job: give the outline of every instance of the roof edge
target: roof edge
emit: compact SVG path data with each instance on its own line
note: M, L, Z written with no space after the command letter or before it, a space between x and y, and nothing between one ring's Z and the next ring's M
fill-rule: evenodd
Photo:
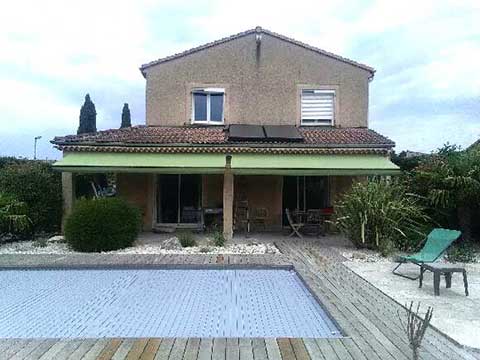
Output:
M372 78L376 70L374 68L347 58L307 44L289 37L277 33L260 27L259 26L254 29L250 29L230 36L189 49L182 52L167 56L141 65L139 69L144 77L146 76L145 70L156 65L183 57L218 45L255 33L263 33L276 38L293 44L315 52L320 54L343 62L370 72Z

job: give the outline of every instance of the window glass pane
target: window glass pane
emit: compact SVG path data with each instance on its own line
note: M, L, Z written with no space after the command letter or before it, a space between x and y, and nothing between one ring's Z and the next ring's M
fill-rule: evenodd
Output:
M203 121L207 120L207 95L205 94L195 93L193 94L194 98L194 120L197 121Z
M223 120L223 94L211 94L210 97L210 120L213 121L218 122L222 122Z

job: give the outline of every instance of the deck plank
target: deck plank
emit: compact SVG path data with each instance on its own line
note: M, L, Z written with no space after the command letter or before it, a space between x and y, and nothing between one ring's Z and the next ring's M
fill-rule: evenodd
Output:
M318 347L314 339L310 338L307 338L303 339L304 343L309 354L312 359L325 360L325 358Z
M135 339L123 339L123 340L112 357L112 360L124 360L127 356L134 343Z
M148 340L149 339L143 338L135 340L135 341L132 346L126 357L126 360L138 360L142 354L147 344Z
M80 345L74 350L68 358L70 360L78 360L82 359L85 354L93 347L97 340L93 339L87 339L82 341Z
M296 360L295 354L288 338L278 338L277 341L281 353L282 359L283 360Z
M147 343L143 352L140 357L140 360L152 360L154 359L162 340L163 339L157 338L150 338Z
M213 346L213 339L209 338L201 338L200 343L198 355L198 360L211 360L212 356Z
M13 356L10 360L22 360L25 358L44 342L47 341L42 339L40 340L32 340L27 343L22 349ZM1 350L0 354L2 354Z
M227 338L226 351L226 359L229 360L239 360L240 356L239 343L239 338Z
M171 351L169 357L169 359L174 360L178 360L183 358L185 351L187 343L187 339L185 338L175 338L175 340Z
M198 338L189 338L187 344L183 358L185 360L197 360L200 343L200 339Z
M212 360L225 360L226 356L226 339L224 338L214 338L213 341L213 345Z
M252 341L253 345L253 349L254 359L257 360L268 360L266 347L265 340L266 339L260 338L254 338Z
M265 344L267 352L268 359L271 360L281 360L281 355L278 344L275 338L266 338L265 340Z
M240 338L239 341L239 350L240 360L252 360L254 359L253 354L252 340L249 338Z
M111 339L106 346L98 356L98 360L110 360L116 352L123 340L119 339Z
M106 346L108 343L108 339L101 339L97 341L96 341L88 352L83 356L82 360L95 360Z
M52 339L47 339L38 346L31 352L28 355L28 359L36 360L38 359L54 345L56 341Z
M307 351L302 339L296 338L291 338L290 341L297 360L310 360L310 357Z
M173 346L174 342L175 339L171 338L164 338L166 339L162 339L162 341L155 357L155 360L164 360L168 359Z

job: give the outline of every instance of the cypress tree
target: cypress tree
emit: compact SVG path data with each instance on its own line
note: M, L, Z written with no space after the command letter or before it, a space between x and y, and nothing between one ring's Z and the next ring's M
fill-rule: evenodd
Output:
M124 103L123 110L122 108L121 124L121 128L131 127L131 118L130 111L128 105L128 103Z
M86 94L84 103L81 108L80 112L79 125L77 132L77 134L89 133L96 132L96 111L94 103L91 100L89 94Z

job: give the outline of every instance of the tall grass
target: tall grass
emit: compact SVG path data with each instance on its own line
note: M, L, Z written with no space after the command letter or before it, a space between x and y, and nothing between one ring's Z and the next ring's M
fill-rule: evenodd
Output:
M425 234L425 228L429 221L428 217L416 196L407 192L405 187L397 181L382 179L358 183L335 204L336 212L336 219L335 223L338 229L350 239L356 246L380 250L385 256L395 247L405 250L414 247Z

